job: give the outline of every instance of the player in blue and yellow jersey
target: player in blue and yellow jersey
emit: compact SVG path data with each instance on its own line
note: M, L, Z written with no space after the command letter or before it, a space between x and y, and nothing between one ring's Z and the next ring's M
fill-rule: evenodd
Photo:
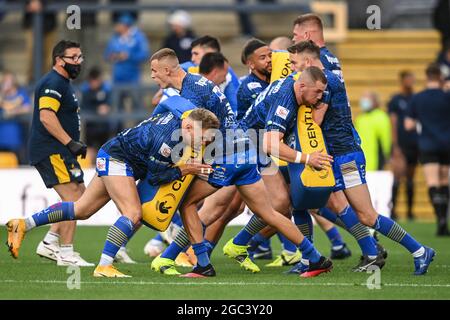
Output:
M237 120L241 119L261 92L269 85L271 72L272 71L271 60L272 54L270 49L267 44L258 39L252 39L247 42L242 51L241 58L242 63L248 67L251 72L243 78L237 92Z
M208 53L221 53L221 47L219 41L215 38L207 35L202 37L201 37L194 40L191 45L191 61L188 61L180 65L185 72L196 74L200 74L200 64L204 55ZM237 92L239 85L239 80L233 69L228 64L228 71L225 78L218 86L227 98L234 113L237 113ZM172 88L168 88L157 94L153 100L153 104L156 105L162 100L174 95L178 92Z
M188 174L202 174L205 169L211 169L209 165L194 162L174 166L180 156L181 147L177 150L176 146L188 145L195 149L205 145L214 138L215 132L208 129L217 129L220 124L216 116L206 109L197 108L181 119L170 112L159 114L142 122L136 127L123 131L116 137L107 142L99 151L96 161L96 174L79 200L74 202L68 201L55 204L25 219L12 219L7 223L8 235L8 248L14 258L18 257L20 247L26 232L38 226L61 221L83 220L89 218L112 199L118 208L122 215L109 230L106 241L99 264L93 273L95 277L129 277L113 267L114 258L119 248L127 242L140 224L142 216L141 203L135 181L142 178L151 179L150 184L158 184L172 181Z
M196 104L200 104L214 112L219 118L223 135L223 142L216 138L215 145L216 149L215 162L212 166L214 170L207 181L196 179L191 186L180 208L187 234L198 259L198 265L186 276L193 277L215 276L215 272L209 260L207 244L203 242L202 222L198 215L197 208L198 203L223 187L235 185L240 195L254 213L283 234L298 246L303 255L312 259L311 267L316 275L330 270L331 262L320 254L295 226L290 220L273 209L266 195L266 189L257 170L253 147L248 148L250 141L236 125L234 114L229 112L230 108L225 96L207 79L184 72L179 65L175 53L169 49L162 49L153 55L151 62L152 77L162 88L173 87L180 91L181 96ZM166 258L164 252L161 257L156 257L152 263L152 269L166 274L166 270L173 269L173 258ZM319 162L330 162L330 157L316 154L311 156L312 161L317 167ZM243 144L245 148L241 152L238 144ZM231 150L227 148L220 152L223 145L227 147L232 146ZM242 252L246 251L246 246L242 246ZM305 99L305 103L313 103ZM202 209L205 210L206 200ZM226 195L233 194L226 191ZM239 161L243 158L242 165ZM249 259L246 255L243 259Z
M347 228L351 229L354 222L357 227L356 221L349 220L355 213L361 223L376 230L382 234L404 246L414 256L415 275L425 274L435 254L433 249L423 246L412 237L399 225L389 218L378 214L373 207L365 178L365 159L352 123L351 111L343 81L333 72L327 71L329 81L328 94L324 97L323 102L313 110L313 120L322 128L328 150L334 158L333 167L333 172L336 180L336 184L331 199L336 196L339 200L335 202L342 206L337 211L340 219L345 223ZM320 53L317 45L312 41L303 41L289 48L291 61L299 71L315 65L323 69L324 67L319 58ZM355 271L366 270L371 265L377 265L381 267L384 263L381 257L383 253L366 247L373 252L363 256L360 264Z
M34 108L29 146L30 163L37 169L47 188L52 188L56 191L63 201L75 201L81 196L85 189L83 181L83 172L77 160L78 156L86 157L86 145L80 141L80 129L79 106L75 91L70 82L79 75L83 58L80 45L74 42L64 40L56 44L53 50L53 69L38 81L35 91ZM74 252L72 243L77 222L54 223L44 239L39 243L36 253L41 256L56 261L58 265L94 266L87 262Z

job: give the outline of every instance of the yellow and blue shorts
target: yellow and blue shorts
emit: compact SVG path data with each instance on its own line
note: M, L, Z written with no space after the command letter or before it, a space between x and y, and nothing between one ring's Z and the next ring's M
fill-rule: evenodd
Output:
M83 183L84 174L76 158L70 154L58 154L52 154L42 160L34 165L38 171L47 188L52 188L56 185L63 184L71 182Z

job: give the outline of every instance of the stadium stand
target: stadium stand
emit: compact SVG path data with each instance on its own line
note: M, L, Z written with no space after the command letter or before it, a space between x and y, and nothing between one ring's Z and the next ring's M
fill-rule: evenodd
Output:
M398 72L404 69L412 70L416 77L416 92L424 87L425 79L424 71L428 63L435 60L440 48L439 34L432 30L408 30L389 30L377 31L357 30L349 31L347 39L336 46L336 52L341 60L344 75L354 118L359 113L357 106L360 95L369 88L379 93L381 104L385 109L388 99L398 90ZM429 201L423 173L419 166L415 177L416 191L413 210L418 218L434 219L433 209ZM398 204L398 212L400 217L406 217L406 201L405 192L401 189Z

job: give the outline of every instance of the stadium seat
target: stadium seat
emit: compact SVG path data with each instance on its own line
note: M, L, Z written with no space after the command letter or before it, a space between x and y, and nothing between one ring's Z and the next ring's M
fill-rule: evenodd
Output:
M6 168L10 169L11 168L17 168L18 166L18 159L15 153L11 152L0 152L0 168L4 169Z

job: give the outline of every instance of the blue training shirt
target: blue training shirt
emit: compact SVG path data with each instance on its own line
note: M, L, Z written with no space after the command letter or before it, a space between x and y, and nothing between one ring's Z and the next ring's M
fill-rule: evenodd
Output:
M147 174L159 176L159 183L165 183L181 178L181 172L178 167L173 167L172 154L172 149L181 141L179 136L173 135L173 132L181 128L181 119L170 112L164 112L151 117L132 128L124 130L115 137L106 143L102 148L106 152L112 157L125 162L132 167L135 179L139 179L144 178Z
M239 120L243 118L247 111L251 106L261 92L269 86L269 82L262 80L252 73L243 78L237 92L237 119Z
M233 111L237 115L237 91L240 83L239 79L232 68L229 66L225 82L224 82L218 86L227 98ZM189 73L199 74L199 66L195 64L191 61L184 62L180 65L183 70Z
M295 125L295 120L297 115L298 107L299 107L295 96L294 87L293 88L295 81L292 76L279 80L269 87L268 93L274 96L265 102L269 108L265 122L265 127L267 131L278 131L284 133L286 138L292 131ZM257 100L259 100L259 96Z
M226 129L230 129L236 127L236 117L225 95L213 82L200 75L187 73L182 83L182 87L180 92L180 96L188 100L197 107L204 108L214 113L218 118L221 124L221 129L224 134Z
M328 150L331 155L336 156L357 151L361 151L359 144L354 135L355 130L352 121L351 109L348 100L344 84L336 74L329 70L324 70L325 75L328 83L322 99L324 104L328 104L328 108L326 112L321 126L322 130Z

